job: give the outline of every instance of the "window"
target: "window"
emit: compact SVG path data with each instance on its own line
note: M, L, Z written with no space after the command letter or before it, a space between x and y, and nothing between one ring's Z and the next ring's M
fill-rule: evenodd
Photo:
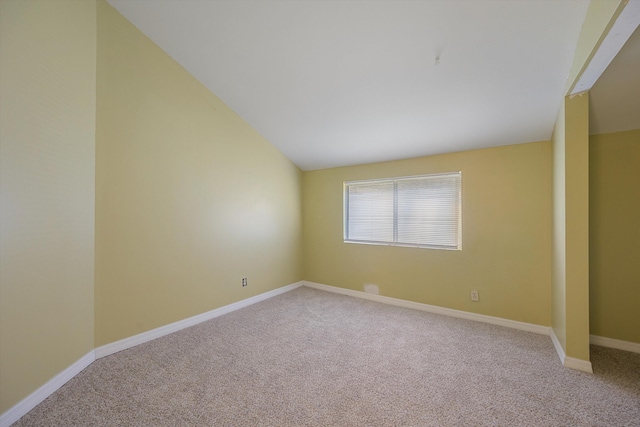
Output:
M461 250L461 172L452 173L374 180L344 182L344 241L350 243L373 244L456 250Z

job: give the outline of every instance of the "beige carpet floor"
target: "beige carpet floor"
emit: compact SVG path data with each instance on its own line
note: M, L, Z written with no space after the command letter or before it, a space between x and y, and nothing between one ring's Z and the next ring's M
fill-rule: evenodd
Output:
M592 346L593 375L562 368L549 337L531 333L391 306L303 287L151 342L99 359L17 422L15 426L608 426L640 426L640 354Z

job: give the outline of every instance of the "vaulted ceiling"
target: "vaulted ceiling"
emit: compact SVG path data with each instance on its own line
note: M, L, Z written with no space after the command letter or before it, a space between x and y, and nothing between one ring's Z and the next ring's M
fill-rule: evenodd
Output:
M251 0L242 1L158 0L108 0L119 11L303 170L358 164L550 139L581 27L589 2L585 0L524 1L502 0L389 1Z

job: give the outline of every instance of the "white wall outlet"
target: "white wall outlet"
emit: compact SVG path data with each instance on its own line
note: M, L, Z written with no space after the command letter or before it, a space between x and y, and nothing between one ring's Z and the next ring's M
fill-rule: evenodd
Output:
M365 283L364 285L364 289L365 293L367 293L377 295L379 294L379 289L377 285L368 283Z
M478 290L471 290L470 292L470 296L472 301L479 301L479 294Z
M242 278L242 287L244 287L248 286L248 282L247 278Z

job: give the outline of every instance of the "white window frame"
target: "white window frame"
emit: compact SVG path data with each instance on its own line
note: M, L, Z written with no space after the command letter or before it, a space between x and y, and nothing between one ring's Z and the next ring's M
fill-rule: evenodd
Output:
M397 246L448 250L462 250L462 172L456 172L378 179L351 181L344 181L343 186L343 242L350 243L374 245ZM447 216L449 223L448 242L422 241L418 242L405 242L399 241L398 234L399 225L398 204L398 182L419 184L423 182L426 186L429 181L441 180L445 178L453 184L446 188L449 192L453 191L454 195L448 198L446 203L452 203L446 210L453 210L452 214ZM350 238L350 213L349 190L358 186L366 186L374 189L378 184L386 199L382 202L386 208L385 227L382 227L382 234L391 235L388 222L390 209L387 203L392 203L393 238L369 239ZM393 201L390 202L389 192L389 184L393 184ZM450 231L452 227L452 220L454 231ZM421 239L417 236L416 241Z

